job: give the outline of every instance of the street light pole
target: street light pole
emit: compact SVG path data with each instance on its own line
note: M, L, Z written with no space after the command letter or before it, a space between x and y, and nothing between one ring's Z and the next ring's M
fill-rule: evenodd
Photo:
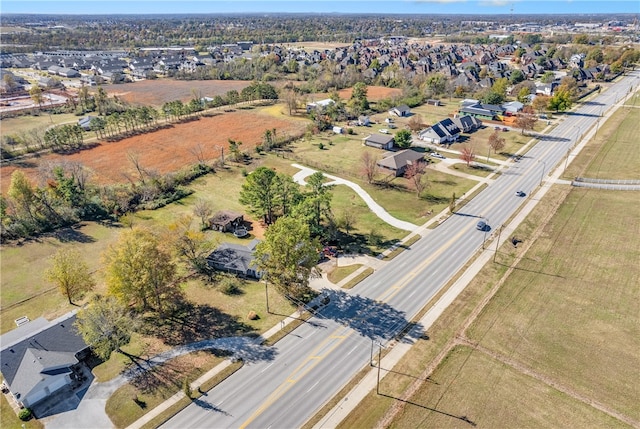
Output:
M483 251L485 249L485 245L487 233L487 231L489 227L488 222L489 222L488 218L484 218L483 216L483 218L485 222L483 240L482 247Z
M377 377L377 381L376 392L379 396L380 392L379 386L380 384L380 378L381 358L381 349L382 347L380 343L379 345L378 364Z
M500 241L501 233L503 226L502 224L499 228L499 233L498 238L496 242L496 249L494 253L494 257L493 260L494 264L496 262L496 258L498 251Z
M542 186L543 182L544 175L546 167L546 162L543 160L538 160L538 163L543 163L543 167L541 173L540 186Z

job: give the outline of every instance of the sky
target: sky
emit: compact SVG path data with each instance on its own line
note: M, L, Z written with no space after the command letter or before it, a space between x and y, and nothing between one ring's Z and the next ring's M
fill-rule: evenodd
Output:
M259 0L190 0L184 1L162 0L71 0L0 0L0 14L19 13L46 14L159 14L202 13L276 13L280 12L299 13L365 13L388 14L512 14L586 14L609 13L629 13L640 14L640 0L400 0L372 0L350 1L326 0L289 0L281 1Z

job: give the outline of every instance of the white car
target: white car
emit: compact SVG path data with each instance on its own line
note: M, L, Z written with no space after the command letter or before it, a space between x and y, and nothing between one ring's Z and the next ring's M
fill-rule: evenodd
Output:
M441 159L447 159L444 156L437 152L433 152L429 154L431 155L430 156Z
M380 129L379 132L385 134L389 134L389 130L387 129Z

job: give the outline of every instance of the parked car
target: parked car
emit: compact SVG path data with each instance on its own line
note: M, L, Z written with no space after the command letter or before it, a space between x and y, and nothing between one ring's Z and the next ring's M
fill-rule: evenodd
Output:
M510 130L508 128L504 127L502 129L503 132L507 132Z
M497 131L500 131L502 129L498 126L496 126L493 128Z
M435 158L444 159L446 159L443 155L437 152L431 152L430 155L431 156Z
M389 134L389 130L387 129L380 129L379 132L385 134Z

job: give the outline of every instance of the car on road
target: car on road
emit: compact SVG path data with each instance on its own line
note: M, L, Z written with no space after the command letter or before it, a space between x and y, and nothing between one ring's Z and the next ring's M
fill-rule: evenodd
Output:
M482 231L486 230L488 226L486 222L484 220L480 220L476 225L476 227L477 229Z
M527 196L525 192L521 190L517 190L516 192L516 196L521 197Z
M501 127L497 126L496 127L495 125L494 130L499 131L501 130Z
M508 128L504 127L502 129L503 132L507 132L510 130Z
M431 156L435 158L444 159L446 159L443 155L437 152L431 152L430 155Z

